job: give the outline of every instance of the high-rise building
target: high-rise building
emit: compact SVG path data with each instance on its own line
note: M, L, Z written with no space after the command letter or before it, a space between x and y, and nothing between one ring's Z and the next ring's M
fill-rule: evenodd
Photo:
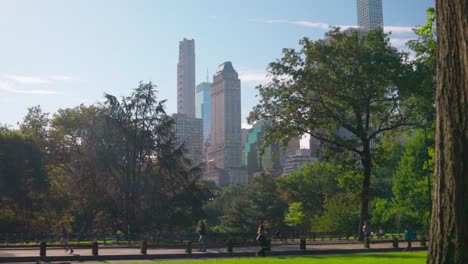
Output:
M193 39L189 40L184 38L183 40L179 42L179 61L177 67L177 113L184 114L188 117L195 117L195 43Z
M262 120L255 123L250 130L245 143L244 148L243 162L250 177L251 176L260 172L268 172L275 176L280 176L282 172L282 166L288 157L296 155L296 153L300 148L300 138L298 137L294 138L289 141L287 146L283 149L279 144L273 143L268 146L264 147L262 155L260 152L260 148L264 145L262 139L267 127L270 125L270 121Z
M211 132L211 106L210 102L211 100L211 83L207 82L203 82L196 86L196 95L195 104L196 110L195 114L196 118L201 118L203 121L203 135L204 141L206 141Z
M213 83L211 89L211 139L208 157L213 163L213 167L224 172L219 174L219 177L225 177L221 180L215 180L220 185L227 185L233 183L248 184L248 177L241 160L241 152L242 148L241 143L241 86L238 74L233 67L231 62L225 62L219 66L213 78ZM215 178L212 174L209 178ZM208 174L213 173L208 170Z
M288 157L283 166L283 171L282 176L286 176L293 172L297 170L305 163L316 161L317 161L317 158L311 157L310 153L310 149L298 149L295 155L291 156Z
M383 17L382 4L382 0L357 0L358 27L367 31L375 29L379 27L383 27Z
M190 117L188 117L184 114L173 114L172 116L176 121L175 127L176 135L176 141L177 145L184 144L187 151L185 157L191 160L193 166L202 163L203 147L203 130L202 119Z

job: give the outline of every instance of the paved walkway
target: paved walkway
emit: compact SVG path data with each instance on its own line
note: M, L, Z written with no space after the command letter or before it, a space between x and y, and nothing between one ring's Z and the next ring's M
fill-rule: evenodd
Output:
M108 247L101 246L99 249L99 256L93 256L91 247L83 248L74 248L74 252L72 255L65 253L64 249L55 247L47 248L47 258L42 258L43 260L52 261L77 261L100 260L137 259L163 259L186 258L207 258L245 256L254 256L259 249L259 246L238 247L234 246L233 253L228 253L225 247L208 247L207 252L198 252L195 244L192 254L185 253L185 249L178 248L174 249L148 248L147 255L142 255L138 247ZM353 243L347 244L339 243L341 244L307 245L305 252L300 249L298 244L283 244L281 245L273 244L272 249L269 255L302 255L311 254L315 255L336 254L343 254L398 251L402 251L403 247L398 249L393 248L392 243L377 243L371 244L371 249L365 249L363 244ZM33 248L0 248L0 262L26 262L39 260L39 247ZM425 248L419 247L419 242L417 246L413 248L416 250L424 250ZM400 247L406 246L406 243L400 243Z

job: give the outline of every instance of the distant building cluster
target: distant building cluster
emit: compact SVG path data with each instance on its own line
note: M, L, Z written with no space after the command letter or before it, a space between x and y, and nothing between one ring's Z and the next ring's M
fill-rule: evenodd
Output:
M241 81L231 62L227 61L219 65L211 81L207 78L206 82L202 82L195 86L195 40L184 39L179 44L179 59L177 67L177 114L172 115L176 120L176 130L177 144L184 145L187 151L187 156L192 162L192 167L204 163L203 179L215 182L219 186L226 186L230 184L248 184L250 177L258 173L267 172L275 176L288 175L299 168L302 164L319 160L317 154L322 146L320 141L310 138L310 149L300 149L300 138L292 139L285 149L275 144L265 146L262 153L260 151L265 130L269 125L269 121L259 121L250 129L241 129ZM349 34L356 32L363 34L368 31L383 26L382 5L382 0L357 0L358 14L358 28L348 28L343 31ZM336 133L344 135L348 132L340 128Z
M262 137L268 122L264 121L258 122L250 129L241 129L241 81L232 63L229 61L219 64L211 82L207 80L195 86L195 40L183 39L179 44L179 61L177 67L177 113L172 116L176 121L175 129L178 146L183 145L186 150L186 157L192 161L190 166L195 166L203 163L204 173L203 178L214 182L219 186L226 186L230 184L248 184L251 176L263 172L268 172L274 175L279 176L283 174L283 164L300 149L299 138L292 140L284 152L279 145L273 145L266 147L264 153L260 155L260 150L262 143ZM296 167L300 165L298 161L294 163Z

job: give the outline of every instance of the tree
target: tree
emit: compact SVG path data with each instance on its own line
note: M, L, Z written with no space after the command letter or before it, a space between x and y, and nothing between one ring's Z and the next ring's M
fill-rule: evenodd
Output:
M188 228L191 224L204 215L202 205L211 195L208 189L200 183L200 166L188 167L189 162L184 155L184 147L175 145L174 120L164 112L164 101L157 101L155 86L150 83L141 83L130 95L119 100L111 95L106 95L106 102L102 105L86 107L82 106L71 109L62 109L53 117L50 134L51 148L57 156L53 174L63 178L63 188L67 190L74 206L73 214L81 231L121 231L129 235L144 232Z
M289 205L289 207L288 211L285 215L285 221L287 225L293 227L297 228L302 231L306 231L310 227L310 223L311 219L304 213L304 209L301 202L294 202Z
M436 104L435 171L434 195L431 220L429 254L428 259L428 264L450 263L459 264L468 262L468 163L466 159L468 155L468 43L468 0L458 0L448 1L436 0L436 13L438 42L437 53L437 81Z
M293 49L284 49L282 59L269 65L269 73L273 77L271 82L264 86L258 86L260 102L249 115L249 123L259 120L270 120L272 125L267 129L264 137L266 145L277 142L285 143L294 137L305 134L324 142L354 153L361 161L363 173L361 196L360 231L363 223L369 216L368 208L370 197L371 171L374 151L371 147L379 138L382 133L399 129L413 122L416 101L411 98L401 98L399 91L405 83L401 81L410 70L407 60L407 55L390 46L388 37L380 30L372 31L362 37L355 33L349 36L345 35L336 28L328 32L325 40L310 41L306 38L300 41L302 48L298 53ZM339 129L347 131L339 134Z
M283 222L284 212L288 205L282 200L278 191L276 177L269 173L260 173L250 178L249 188L249 198L257 215L258 221L262 219L269 222L269 228L279 228L283 226Z
M38 144L30 136L26 136L17 131L0 131L0 227L0 232L23 231L38 231L38 225L36 217L40 214L43 207L43 200L48 188L48 181L47 174L44 167Z
M428 180L434 182L427 177L432 177L433 173L430 159L428 151L432 152L433 140L433 133L430 134L430 140L426 139L426 134L420 130L413 135L405 145L405 150L401 158L395 174L395 178L393 183L394 207L401 213L408 213L415 217L410 221L402 224L412 224L413 228L420 227L426 229L429 227L430 211L430 206L431 198L428 192Z
M432 125L435 117L435 107L434 103L436 88L436 38L435 29L433 26L435 19L435 14L433 8L429 8L427 11L427 23L422 27L413 29L418 36L417 39L411 40L407 42L408 47L414 52L415 56L411 63L411 71L406 81L408 82L407 87L411 88L401 90L401 93L407 96L412 96L419 101L419 115L428 123L427 126Z

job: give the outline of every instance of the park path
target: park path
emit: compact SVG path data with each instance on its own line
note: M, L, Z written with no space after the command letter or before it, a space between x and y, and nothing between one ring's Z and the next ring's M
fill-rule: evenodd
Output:
M357 243L351 243L347 244L341 243L337 244L307 245L307 251L319 251L318 254L322 251L335 250L351 251L364 249L363 244ZM0 248L0 263L2 258L21 257L39 257L39 247L35 247L33 248ZM100 256L135 255L141 255L139 247L123 247L101 246L98 252ZM172 248L168 249L164 248L148 248L147 253L149 255L172 255L187 255L184 248ZM271 251L274 252L291 252L296 251L300 252L299 244L285 244L279 245L273 244ZM226 247L208 247L206 253L197 251L196 245L195 244L192 253L196 257L203 257L203 255L210 255L218 253L226 253ZM46 252L48 257L63 256L71 256L62 249L63 248L49 247ZM250 253L256 252L259 250L259 246L247 246L245 247L233 246L233 253L239 252ZM73 256L92 256L92 252L91 247L81 248L74 248ZM371 244L371 249L392 249L392 243L385 243L375 243ZM405 246L405 243L400 243L400 247Z

